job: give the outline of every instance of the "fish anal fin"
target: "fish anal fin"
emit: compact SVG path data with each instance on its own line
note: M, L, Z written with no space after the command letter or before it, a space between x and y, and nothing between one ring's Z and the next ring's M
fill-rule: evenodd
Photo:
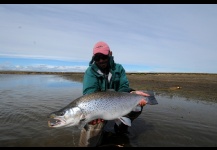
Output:
M119 120L123 123L128 126L131 126L131 120L129 118L125 117L120 117Z

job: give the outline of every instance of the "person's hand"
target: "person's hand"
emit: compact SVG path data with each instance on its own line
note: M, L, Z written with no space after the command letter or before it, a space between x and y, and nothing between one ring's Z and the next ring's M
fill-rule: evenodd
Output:
M141 91L132 91L129 93L137 94L143 96L150 96L150 95ZM145 106L147 103L148 102L144 99L141 99L138 105L143 106Z
M144 99L141 99L138 105L143 106L145 106L147 103L148 102Z
M93 120L88 123L89 124L93 125L98 124L102 122L104 122L104 120L102 119L95 119L97 120Z
M129 93L137 94L143 96L150 96L150 95L141 91L132 91Z

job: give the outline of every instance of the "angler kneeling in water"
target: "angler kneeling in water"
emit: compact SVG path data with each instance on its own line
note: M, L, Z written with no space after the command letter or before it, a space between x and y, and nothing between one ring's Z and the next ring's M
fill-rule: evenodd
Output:
M100 91L107 91L108 89L112 89L118 92L125 92L138 94L144 96L149 96L149 94L139 91L132 90L129 86L129 82L126 75L125 70L122 65L114 62L114 57L112 56L112 52L109 47L107 43L100 41L95 44L93 50L93 54L92 59L89 64L89 66L85 72L83 79L83 95L89 94ZM97 119L90 122L82 129L79 142L79 146L85 147L90 146L98 146L103 135L102 132L103 127L106 125L107 121L100 118ZM131 122L141 114L143 106L146 105L146 101L141 99L140 106L137 110L131 112L125 116L131 120ZM123 123L119 121L114 124L114 129L116 133L128 133L128 126Z

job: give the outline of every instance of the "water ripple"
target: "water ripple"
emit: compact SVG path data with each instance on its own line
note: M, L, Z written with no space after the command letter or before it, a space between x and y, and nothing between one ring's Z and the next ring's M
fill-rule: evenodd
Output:
M49 128L47 124L47 115L64 107L74 100L82 95L82 84L75 82L53 75L0 75L0 118L1 122L0 127L0 146L13 147L27 147L31 146L42 147L63 147L75 147L78 145L79 135L80 131L75 127L71 127L59 129L53 128ZM216 114L217 104L202 103L199 101L193 101L178 97L171 97L164 95L155 95L159 103L160 104L151 106L149 105L145 106L141 115L137 119L133 121L133 125L129 129L131 134L130 137L130 143L127 145L144 147L159 146L159 147L166 146L217 146L216 142L217 136L217 112Z

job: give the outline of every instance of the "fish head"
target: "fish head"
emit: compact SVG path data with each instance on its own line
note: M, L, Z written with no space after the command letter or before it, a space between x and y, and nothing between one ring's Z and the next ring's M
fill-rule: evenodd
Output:
M55 128L60 127L64 127L75 126L79 124L80 120L82 120L83 116L83 114L79 107L72 107L74 108L66 109L62 109L58 111L52 113L48 115L48 126L51 127Z

